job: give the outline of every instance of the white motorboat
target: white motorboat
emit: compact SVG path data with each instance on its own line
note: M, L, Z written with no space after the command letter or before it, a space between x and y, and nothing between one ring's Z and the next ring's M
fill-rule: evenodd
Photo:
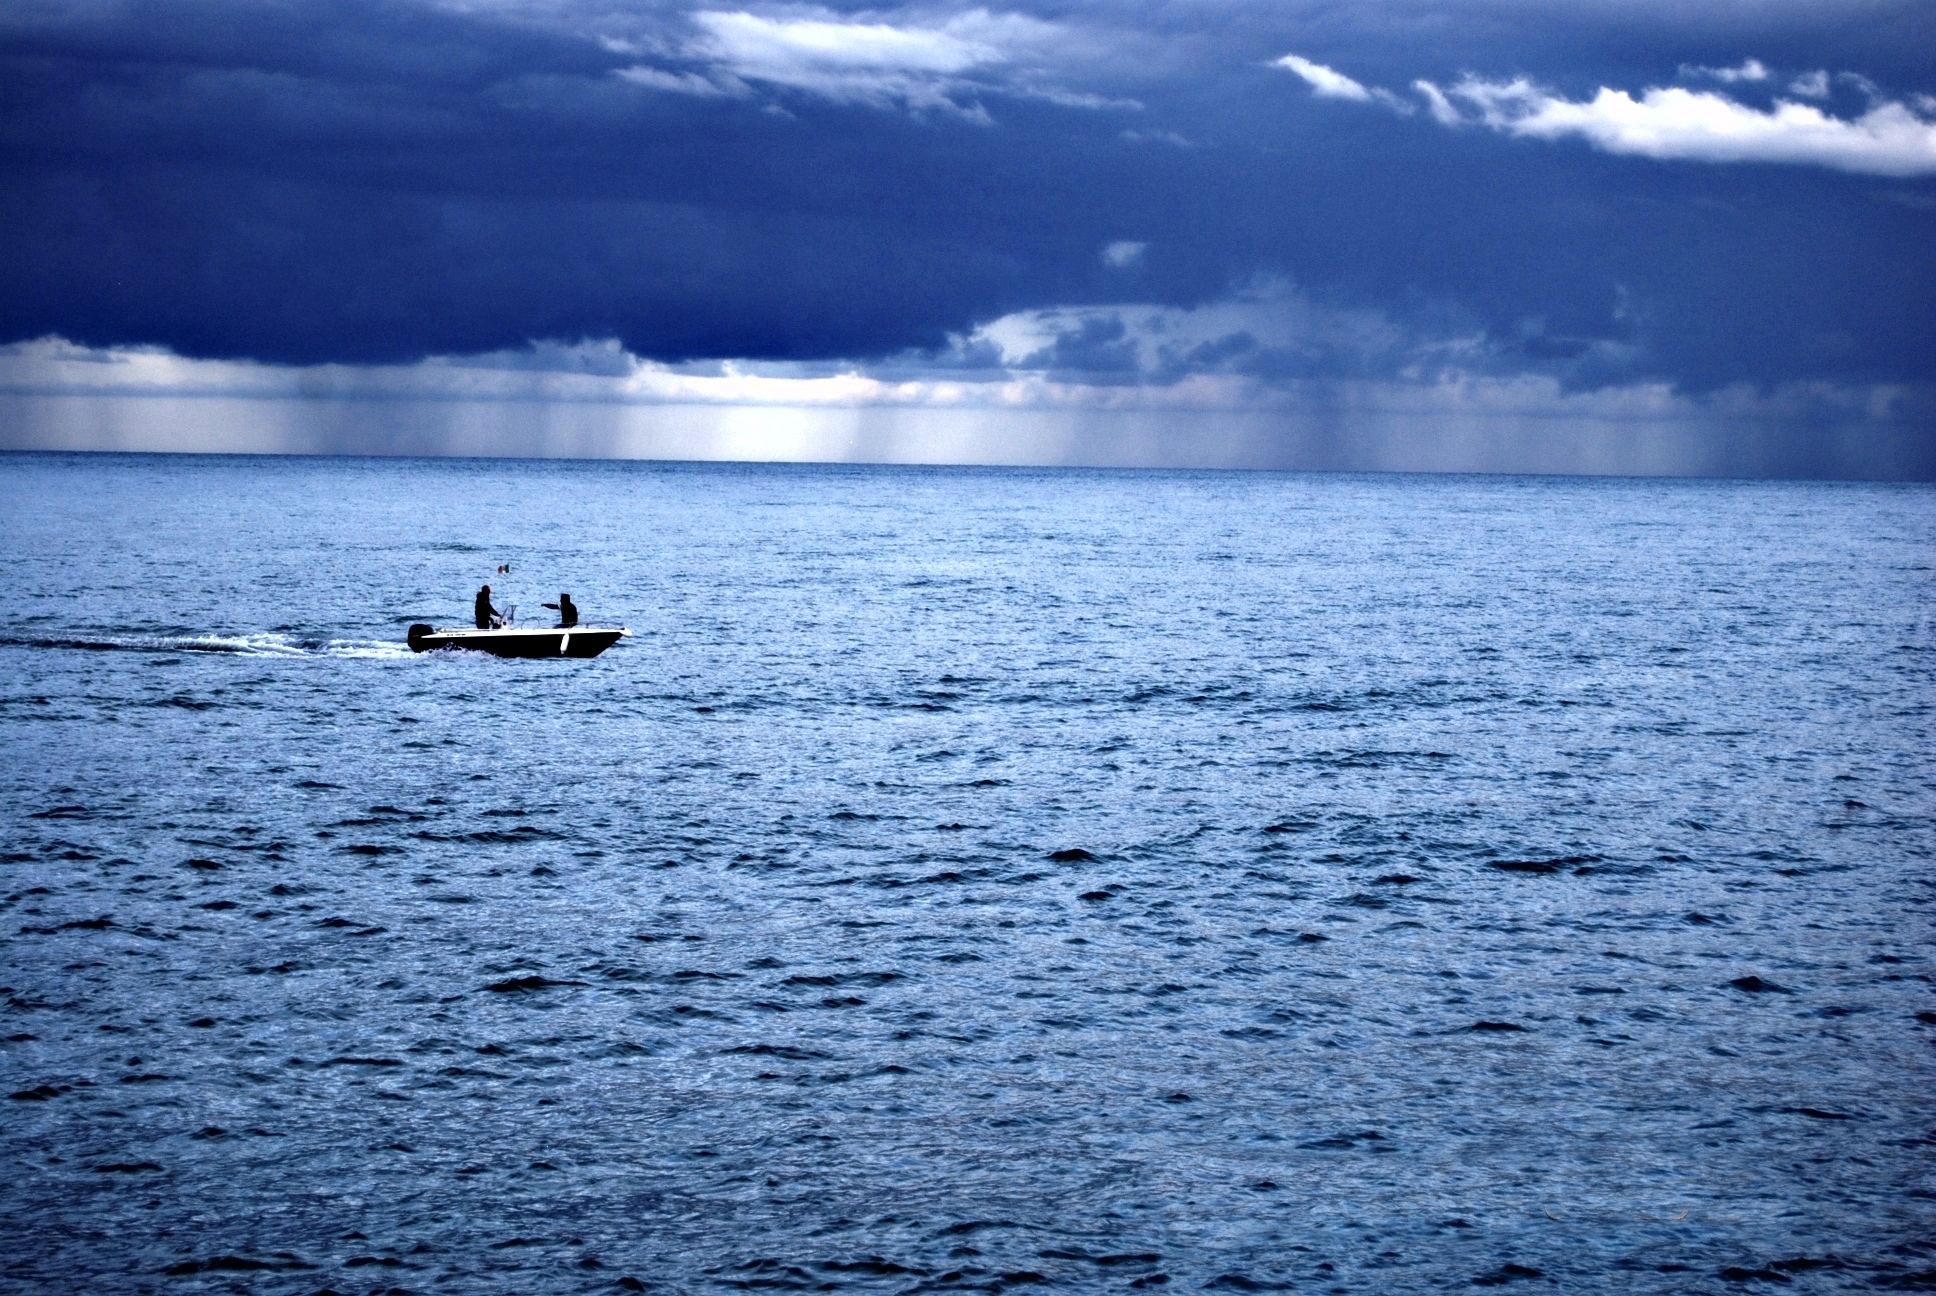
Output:
M416 653L448 648L479 651L500 657L526 659L595 657L620 639L631 635L629 629L582 626L547 628L439 629L420 623L409 626L407 644Z

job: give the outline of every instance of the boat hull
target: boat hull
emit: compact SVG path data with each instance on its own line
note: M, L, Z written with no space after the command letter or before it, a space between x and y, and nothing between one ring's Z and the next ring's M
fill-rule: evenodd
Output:
M490 630L459 629L440 630L419 623L410 627L407 642L412 650L418 652L452 649L483 652L498 657L524 659L570 658L583 659L595 657L630 633L628 629L584 627L536 629L513 628Z

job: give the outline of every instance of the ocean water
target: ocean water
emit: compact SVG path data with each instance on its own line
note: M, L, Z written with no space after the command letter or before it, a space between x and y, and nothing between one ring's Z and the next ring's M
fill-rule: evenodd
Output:
M5 1070L0 1290L25 1292L1410 1291L1468 1289L1664 1292L1889 1290L1936 1286L1936 492L1927 487L1608 480L17 455L0 458L0 550L12 593L0 647L0 1068ZM403 648L410 621L462 625L484 580L534 621L559 590L633 636L592 662L516 662Z

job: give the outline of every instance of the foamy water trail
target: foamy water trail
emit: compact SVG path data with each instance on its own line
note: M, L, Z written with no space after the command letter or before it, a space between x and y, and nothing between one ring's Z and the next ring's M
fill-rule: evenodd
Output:
M278 633L253 633L233 635L140 635L0 636L0 647L65 651L153 653L199 653L281 658L297 658L321 656L381 659L409 658L414 655L404 642L349 638L309 641Z
M407 659L417 655L405 643L379 640L333 639L316 650L322 654L335 657L364 658L378 660Z

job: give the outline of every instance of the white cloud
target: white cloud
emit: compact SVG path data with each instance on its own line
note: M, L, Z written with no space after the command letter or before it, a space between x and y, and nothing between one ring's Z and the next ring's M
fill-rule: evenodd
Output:
M1294 54L1288 54L1274 61L1273 65L1290 70L1309 84L1315 96L1361 102L1370 102L1373 92L1357 81L1328 67Z
M1147 242L1123 240L1110 243L1102 250L1101 259L1104 264L1113 268L1126 268L1140 263L1148 246Z
M1868 78L1858 73L1844 71L1837 73L1834 79L1853 86L1873 104L1881 99L1882 93L1880 86Z
M981 23L969 23L958 17L943 29L905 29L885 24L806 20L775 20L744 12L700 12L692 20L709 34L711 51L721 62L748 77L790 84L818 85L821 78L853 74L958 74L978 66L1003 61L1003 53L994 43L957 33L965 26L988 27L986 13L980 13Z
M1466 124L1463 116L1438 87L1429 81L1421 79L1413 82L1413 89L1426 99L1430 115L1441 125L1451 127Z
M1376 102L1402 115L1411 116L1416 110L1414 105L1387 90L1377 87L1368 87L1333 69L1295 55L1287 55L1274 61L1272 65L1290 70L1311 86L1315 96L1358 102Z
M1019 14L995 14L977 8L929 26L846 20L834 15L774 18L743 11L699 11L689 16L699 32L678 54L705 67L705 72L672 71L644 64L618 72L622 78L655 90L700 95L741 95L752 85L780 87L840 103L952 112L984 123L989 119L976 97L987 94L1020 95L1078 108L1135 108L1134 103L1071 91L1045 81L1040 66L1071 43L1058 26Z
M1684 76L1697 76L1710 78L1728 84L1740 82L1760 82L1769 79L1769 70L1758 59L1748 58L1739 67L1727 68L1683 65L1681 71Z
M634 84L668 93L681 93L700 97L741 96L749 92L744 83L735 78L724 78L717 80L692 72L675 72L644 65L639 65L618 70L615 75Z
M1908 177L1936 173L1936 99L1918 94L1908 103L1883 100L1876 84L1852 72L1837 75L1870 97L1869 111L1853 119L1838 118L1813 105L1778 99L1767 111L1740 103L1718 92L1651 86L1637 98L1625 91L1602 87L1590 101L1571 101L1523 77L1508 81L1490 81L1469 75L1446 91L1427 79L1415 80L1411 86L1435 121L1446 127L1481 125L1518 136L1548 140L1578 136L1607 152L1670 160L1785 163L1822 166L1856 173ZM1409 116L1416 106L1379 87L1369 87L1336 70L1291 53L1272 62L1304 79L1316 96L1362 103L1377 102ZM1766 81L1771 71L1753 57L1733 68L1682 65L1681 73L1730 83ZM1789 91L1805 98L1827 98L1829 74L1819 71L1796 78ZM1452 100L1469 105L1470 114Z
M1788 86L1790 93L1812 99L1827 99L1830 94L1830 79L1826 70L1818 70L1797 76Z
M1120 133L1120 138L1130 144L1161 144L1184 149L1191 149L1197 147L1195 142L1178 132L1166 130L1155 130L1147 131L1127 129Z
M1523 78L1495 83L1468 76L1448 93L1474 108L1477 118L1441 116L1440 108L1453 106L1427 82L1417 85L1444 124L1479 124L1518 136L1547 140L1577 136L1610 153L1719 163L1754 162L1816 165L1850 172L1903 177L1936 173L1936 121L1926 120L1900 102L1882 102L1855 120L1836 118L1811 105L1779 100L1767 111L1743 105L1717 93L1655 87L1644 90L1638 100L1624 91L1602 87L1591 101L1569 101Z
M1110 399L1255 403L1299 379L1344 373L1421 374L1450 365L1470 367L1488 362L1484 334L1460 324L1425 338L1395 324L1380 311L1323 306L1281 278L1261 277L1219 299L1190 308L1131 303L1019 311L988 322L954 342L953 355L1063 389L1117 393Z

